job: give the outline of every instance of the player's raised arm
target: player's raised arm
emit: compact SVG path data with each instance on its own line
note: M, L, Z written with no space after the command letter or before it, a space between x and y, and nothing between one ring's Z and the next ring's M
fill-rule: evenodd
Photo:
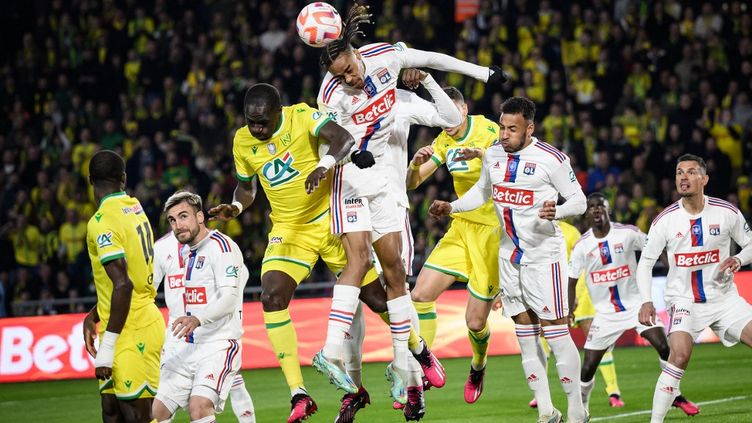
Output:
M125 258L121 257L108 262L103 265L105 271L112 282L111 308L110 315L106 330L103 336L95 362L95 373L98 378L103 380L112 376L112 366L114 358L115 348L115 344L126 322L129 312L133 288L133 284L128 276L127 269L127 264Z
M411 117L411 122L427 126L446 128L458 126L462 121L463 117L453 101L434 79L429 73L416 69L405 69L402 78L405 85L413 89L418 87L418 85L423 85L432 97L434 103L432 104L424 100L420 103L416 102L416 106L425 103L433 110L433 113L421 113L419 109L413 113L409 113ZM411 103L405 106L410 107Z
M427 67L433 69L442 71L459 73L481 81L488 84L500 85L506 82L511 78L498 66L485 67L470 63L445 54L415 49L407 47L403 42L393 45L398 52L403 51L402 58L403 67Z

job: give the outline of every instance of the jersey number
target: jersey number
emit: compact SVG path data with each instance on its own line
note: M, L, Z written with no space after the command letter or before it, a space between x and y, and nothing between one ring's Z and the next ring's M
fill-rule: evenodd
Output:
M148 222L145 222L141 225L137 226L136 230L141 240L141 244L143 252L147 265L150 263L154 254L152 238L152 233L150 225Z

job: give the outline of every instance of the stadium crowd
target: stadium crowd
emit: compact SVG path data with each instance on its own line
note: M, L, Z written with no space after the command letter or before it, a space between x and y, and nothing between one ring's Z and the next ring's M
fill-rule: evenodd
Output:
M286 104L303 101L315 106L321 75L317 50L305 46L296 36L294 19L303 1L153 0L53 0L49 2L12 2L7 18L25 31L8 34L0 68L0 143L2 154L0 189L0 316L86 311L83 304L46 304L46 300L93 296L85 239L86 223L96 209L88 180L88 160L99 149L113 149L127 158L128 188L141 202L158 235L169 230L161 216L162 202L178 188L191 187L203 196L208 207L230 200L234 186L231 149L233 130L244 125L242 106L244 90L254 82L270 82L280 89ZM465 95L471 112L497 120L502 99L514 95L528 96L538 104L536 135L568 153L584 191L604 191L612 203L616 221L637 224L645 233L660 208L675 200L673 179L675 158L686 152L704 156L712 176L706 192L734 203L750 218L752 190L748 176L752 168L752 14L744 1L661 1L615 0L570 1L482 0L475 16L455 23L453 1L371 1L375 24L366 35L366 40L403 41L414 47L441 51L484 66L498 64L514 78L502 92L487 92L483 84L457 75L436 75L441 84L457 86ZM428 219L427 210L433 199L448 199L453 191L449 174L442 167L433 179L411 195L411 222L415 238L415 273L445 230L445 222ZM250 285L257 285L269 225L267 205L262 195L238 222L212 223L241 245L251 276ZM422 127L412 133L411 152L430 143L436 132ZM42 300L36 308L12 307L23 300ZM308 279L325 280L331 276L321 267ZM350 2L334 1L341 12Z

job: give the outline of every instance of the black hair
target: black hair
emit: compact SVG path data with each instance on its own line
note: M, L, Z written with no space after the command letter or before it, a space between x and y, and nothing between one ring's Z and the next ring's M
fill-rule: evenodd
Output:
M522 114L526 121L530 122L534 121L536 109L535 104L529 99L522 97L512 97L502 102L501 109L502 114Z
M687 153L681 156L677 159L677 165L682 162L689 161L693 161L697 163L705 174L707 171L707 167L706 163L704 159L696 155Z
M371 23L370 18L372 15L368 13L368 7L363 5L356 4L351 7L343 24L342 35L337 39L327 44L322 51L320 58L320 64L323 68L328 69L341 53L352 51L353 48L351 44L352 40L358 35L364 35L359 26L364 23Z
M457 102L464 103L464 97L462 93L457 88L450 86L443 88L444 91L451 100Z
M602 199L607 202L608 200L606 196L603 193L599 192L593 192L587 196L587 199L588 201L594 198L598 198Z
M272 85L264 83L259 83L250 87L246 92L244 100L244 116L247 112L248 106L252 104L259 105L266 105L271 110L276 110L281 108L281 97L278 90Z
M89 164L89 172L92 183L100 183L105 182L110 183L121 184L125 171L125 162L123 158L115 152L111 150L101 150L93 155Z

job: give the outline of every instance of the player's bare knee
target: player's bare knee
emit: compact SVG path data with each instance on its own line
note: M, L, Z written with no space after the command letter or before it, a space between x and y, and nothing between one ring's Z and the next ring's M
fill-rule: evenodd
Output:
M668 362L673 365L682 369L686 368L688 364L691 352L682 348L676 348L672 350L671 349Z
M278 295L273 292L269 292L265 290L261 294L261 300L264 312L270 312L284 310L288 305L286 301Z
M485 328L486 324L486 320L479 316L466 316L466 322L467 328L471 331L476 332L480 332Z
M214 414L214 406L212 402L207 398L199 396L192 396L189 401L188 408L188 412L192 421L201 419L207 416Z

